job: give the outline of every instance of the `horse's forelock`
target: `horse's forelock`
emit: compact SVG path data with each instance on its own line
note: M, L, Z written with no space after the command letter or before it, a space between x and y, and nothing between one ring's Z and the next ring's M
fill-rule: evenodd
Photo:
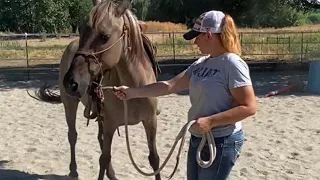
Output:
M112 1L105 1L101 3L100 3L92 9L89 15L89 24L93 29L97 30L99 25L101 24L106 15L110 15L111 11L110 10L111 4L112 6Z

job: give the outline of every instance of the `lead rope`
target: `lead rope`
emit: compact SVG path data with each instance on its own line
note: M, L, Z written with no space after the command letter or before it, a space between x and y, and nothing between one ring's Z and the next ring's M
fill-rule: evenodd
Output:
M127 149L131 162L135 168L138 172L145 176L154 176L160 173L167 163L171 156L179 140L181 139L180 145L176 159L176 163L175 167L173 171L169 177L169 179L171 179L175 173L179 164L180 156L185 141L185 137L188 130L189 130L193 123L196 123L196 120L190 121L183 126L178 135L167 157L159 169L154 172L147 173L141 170L137 165L134 160L131 152L129 140L128 123L128 109L127 100L123 100L124 108L124 121L125 125L126 143ZM202 135L202 139L199 146L198 145L196 159L199 166L203 168L207 168L212 165L213 162L216 156L216 149L215 142L213 136L211 132L209 132ZM208 142L210 157L208 161L205 161L201 159L201 153L206 143L207 142ZM99 86L98 91L108 90L109 91L114 91L114 87L108 86L103 87Z

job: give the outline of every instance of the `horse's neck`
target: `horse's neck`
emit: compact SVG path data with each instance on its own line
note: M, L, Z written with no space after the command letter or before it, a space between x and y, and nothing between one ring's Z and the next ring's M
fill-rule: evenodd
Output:
M141 59L137 60L131 59L121 58L117 66L117 70L121 85L126 85L132 87L137 87L143 85L148 84L155 81L155 78L152 67L149 62L147 65L143 62L147 59Z
M144 51L143 40L141 36L140 39L130 39L130 36L137 38L138 34L133 34L135 26L131 26L132 30L127 32L129 36L125 36L125 40L124 47L128 47L123 49L123 53L121 58L119 62L116 67L117 67L118 74L121 84L130 86L135 87L143 85L148 84L155 81L155 77L151 63L145 50ZM129 25L130 20L125 18L125 20ZM139 48L138 51L133 48ZM135 47L129 47L133 45Z

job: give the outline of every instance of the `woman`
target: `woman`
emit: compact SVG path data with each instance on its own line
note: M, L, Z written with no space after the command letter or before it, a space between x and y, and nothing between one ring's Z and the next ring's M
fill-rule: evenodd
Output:
M248 66L240 57L241 51L236 27L231 16L225 14L220 11L211 11L201 14L195 23L193 29L183 35L186 40L190 40L196 38L194 42L199 48L202 53L207 55L200 58L184 71L175 77L167 81L160 81L143 87L135 88L129 88L125 86L116 87L114 92L117 97L123 100L134 98L162 96L179 91L189 89L190 95L191 107L188 113L188 120L197 120L190 130L191 136L188 154L187 169L187 180L223 180L227 178L240 152L244 138L240 121L255 114L256 110L255 97ZM201 168L196 161L196 154L197 148L201 140L201 134L210 131L213 135L217 150L217 155L212 165L208 168ZM209 156L208 146L201 154L203 160L208 160Z

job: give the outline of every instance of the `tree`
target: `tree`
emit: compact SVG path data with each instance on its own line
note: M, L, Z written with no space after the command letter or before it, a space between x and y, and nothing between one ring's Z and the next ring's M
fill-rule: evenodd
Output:
M320 1L318 0L301 0L303 5L310 8L320 9Z
M68 13L66 10L67 4L67 0L17 0L13 1L9 0L4 0L1 2L0 19L1 24L0 31L6 31L6 30L19 33L29 32L33 33L38 32L57 32L61 30L69 27L68 18Z
M304 13L309 12L311 8L320 8L320 4L319 0L132 0L132 6L138 18L142 20L169 21L175 23L180 23L187 24L190 28L198 16L202 13L213 9L222 11L231 15L235 20L238 26L253 27L280 27L296 25L299 20ZM0 0L0 31L10 31L19 33L30 32L38 33L43 32L53 33L57 32L68 31L76 32L79 25L86 17L92 9L92 4L102 1L100 0L12 0ZM121 0L112 0L115 1L123 1Z
M31 30L33 29L32 24L33 23L29 21L33 21L33 13L31 12L34 12L35 8L33 5L34 1L32 0L17 0L13 1L9 0L2 0L4 1L0 1L0 8L1 6L0 13L0 31L17 31L19 32L27 30Z
M69 20L69 14L67 10L68 6L68 1L66 0L35 0L34 7L35 5L35 16L33 17L35 21L33 26L35 27L35 31L38 32L58 33L59 32L70 27Z
M90 0L71 0L68 7L69 15L69 22L73 33L76 33L80 23L84 20L91 10L92 9L93 3L98 3L99 2L94 2L92 3Z
M150 4L150 0L133 0L132 2L132 6L138 19L143 20L145 20L147 16L148 11Z

